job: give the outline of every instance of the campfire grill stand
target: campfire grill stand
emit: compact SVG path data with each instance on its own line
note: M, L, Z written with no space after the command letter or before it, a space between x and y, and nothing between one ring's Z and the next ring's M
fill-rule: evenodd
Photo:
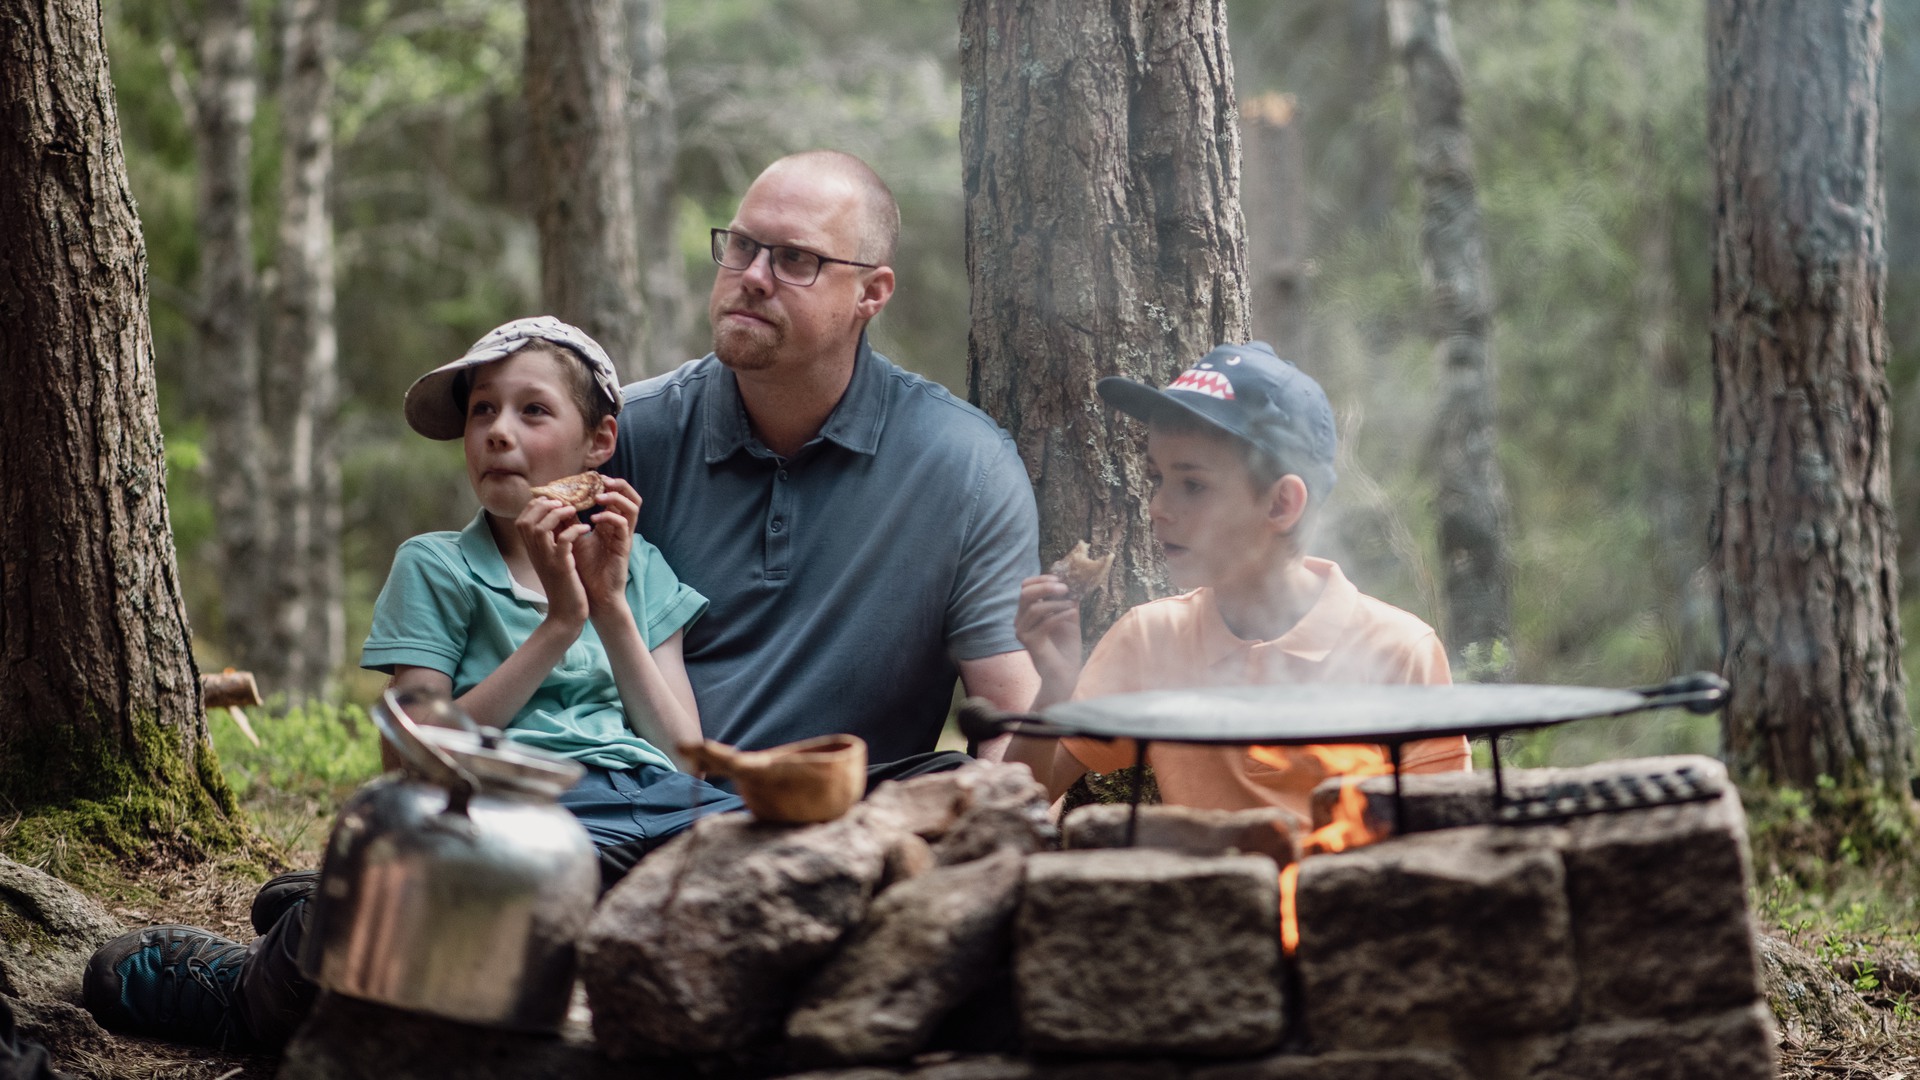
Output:
M1387 747L1393 771L1395 832L1406 832L1401 770L1405 742L1459 735L1490 739L1495 816L1521 807L1508 801L1498 739L1508 732L1542 728L1578 720L1621 716L1657 708L1682 707L1702 715L1718 710L1727 698L1728 684L1716 674L1701 672L1640 689L1484 684L1444 686L1318 685L1266 686L1134 693L1055 705L1039 713L1006 713L974 698L963 704L958 717L962 731L976 743L1002 734L1135 740L1135 769L1130 788L1126 846L1134 845L1148 746L1154 742L1231 745L1379 744ZM1546 820L1623 805L1651 805L1712 796L1686 775L1648 777L1651 796L1632 784L1624 791L1612 787L1585 800L1553 789L1514 820Z

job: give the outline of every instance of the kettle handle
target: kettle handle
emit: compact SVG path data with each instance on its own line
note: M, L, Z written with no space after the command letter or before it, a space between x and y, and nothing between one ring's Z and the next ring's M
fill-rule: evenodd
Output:
M423 697L415 691L402 694L389 687L370 711L376 725L404 762L450 792L446 812L466 815L468 804L479 783L474 775L438 747L422 737L418 727L407 713L404 702ZM469 728L473 727L472 721L443 699L435 699L435 703L444 703Z

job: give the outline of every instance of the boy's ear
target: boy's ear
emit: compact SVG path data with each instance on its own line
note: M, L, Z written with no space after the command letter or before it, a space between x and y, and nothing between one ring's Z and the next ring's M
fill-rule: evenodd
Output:
M1304 516L1308 506L1309 492L1302 478L1294 474L1286 474L1275 482L1269 493L1268 520L1278 533L1284 534L1292 532Z
M588 468L596 468L607 461L613 454L617 441L617 417L609 416L603 418L591 433L587 458L585 463Z

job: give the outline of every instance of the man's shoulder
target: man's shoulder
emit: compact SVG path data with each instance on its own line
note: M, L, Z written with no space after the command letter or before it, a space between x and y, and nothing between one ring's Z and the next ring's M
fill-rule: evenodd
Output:
M905 418L917 440L930 431L941 437L963 443L976 443L984 447L1012 446L1011 437L994 419L977 407L956 396L939 382L903 368L877 351L874 356L881 365L891 411L889 425L897 418Z
M623 409L656 408L667 405L676 399L701 392L721 367L716 357L711 353L704 357L689 360L673 370L625 385L622 392Z

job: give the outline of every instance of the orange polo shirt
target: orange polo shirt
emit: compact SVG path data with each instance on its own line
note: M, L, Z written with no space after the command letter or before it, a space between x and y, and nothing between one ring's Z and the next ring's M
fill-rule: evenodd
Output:
M1252 641L1236 637L1223 620L1212 589L1203 588L1133 608L1110 628L1089 656L1074 693L1075 700L1139 691L1251 685L1332 684L1448 684L1451 680L1445 652L1434 630L1414 615L1359 592L1332 561L1308 557L1306 567L1326 580L1320 596L1298 623L1276 640ZM1310 792L1331 772L1302 747L1266 747L1258 761L1241 746L1151 743L1147 752L1165 803L1202 808L1245 809L1278 804L1310 820ZM1406 772L1460 771L1470 767L1466 738L1459 736L1407 743L1401 759ZM1091 770L1105 772L1134 764L1133 741L1069 738L1062 745Z

